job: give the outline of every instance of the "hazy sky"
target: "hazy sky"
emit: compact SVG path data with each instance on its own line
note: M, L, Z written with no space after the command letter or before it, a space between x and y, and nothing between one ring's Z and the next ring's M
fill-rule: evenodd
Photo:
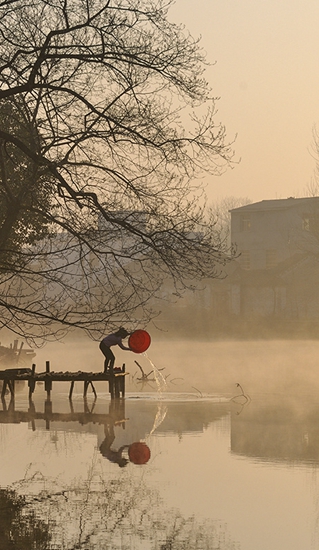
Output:
M254 201L292 196L304 196L313 174L315 162L312 156L313 126L319 122L319 0L178 0L170 13L170 18L177 22L184 23L194 37L202 36L202 45L207 53L207 59L215 64L209 68L206 75L215 95L219 96L217 121L225 123L230 140L237 134L235 147L237 158L241 158L240 164L219 178L212 178L209 188L209 198L213 200L227 196L248 197Z

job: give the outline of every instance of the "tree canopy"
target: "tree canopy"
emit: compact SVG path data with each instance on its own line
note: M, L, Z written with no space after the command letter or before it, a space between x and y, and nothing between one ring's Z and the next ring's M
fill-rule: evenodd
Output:
M0 197L0 210L1 220L0 231L1 269L6 271L6 263L9 267L13 260L12 254L16 251L21 251L23 245L31 244L45 237L48 230L48 222L39 212L39 204L44 209L50 209L51 203L50 175L44 173L43 169L18 147L9 141L0 138L0 172L1 176ZM39 150L38 136L33 122L28 119L28 110L18 96L8 100L1 100L0 105L0 118L1 128L12 135L19 136L32 152Z
M214 223L207 222L203 207L201 177L205 171L214 176L222 174L233 159L232 145L227 142L224 126L216 122L216 102L204 77L206 60L199 43L181 27L169 21L170 0L1 0L0 7L0 140L1 153L0 210L2 217L1 249L13 252L1 278L0 322L20 334L47 338L61 327L81 327L97 337L108 324L147 319L152 315L150 304L158 297L164 280L172 280L179 290L204 277L216 277L227 257ZM6 183L9 179L15 190L15 210L10 216L10 231L6 241L4 229L7 209Z

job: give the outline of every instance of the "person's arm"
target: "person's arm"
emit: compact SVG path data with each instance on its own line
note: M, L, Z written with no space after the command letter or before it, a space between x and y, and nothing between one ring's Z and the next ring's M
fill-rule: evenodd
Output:
M118 344L120 348L124 350L131 351L131 349L123 344L121 340Z

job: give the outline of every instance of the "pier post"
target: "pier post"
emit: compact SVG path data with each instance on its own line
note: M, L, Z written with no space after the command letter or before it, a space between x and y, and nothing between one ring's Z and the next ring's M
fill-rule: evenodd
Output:
M123 377L119 376L115 376L114 378L115 386L114 391L116 400L117 399L120 397L120 392L122 383L121 378Z
M97 399L97 394L94 386L92 381L90 381L90 383L95 399Z
M13 399L15 395L15 380L13 379L8 379L7 384L8 382L8 386L12 397Z
M50 430L50 420L52 413L52 403L50 397L51 396L48 396L44 404L44 409L46 424L46 430Z
M46 375L47 375L45 379L45 390L47 393L47 398L50 399L51 392L52 388L52 381L50 378L50 362L48 361L46 361Z
M109 374L109 392L111 396L111 399L114 399L115 395L115 380L113 367L110 367Z
M46 431L50 429L50 417L52 413L52 404L50 396L51 398L52 381L49 376L50 376L50 362L46 360L46 371L45 386L45 390L47 393L47 398L45 402L46 427Z
M123 374L121 378L121 388L122 398L126 397L125 396L125 363L123 363L122 368L122 372Z
M34 403L33 402L31 397L29 397L29 406L28 413L31 417L31 423L32 431L34 431L36 430L35 421L36 412ZM32 366L33 368L33 365ZM35 368L35 365L34 366Z
M28 381L29 391L29 400L30 400L35 389L35 380L34 378L36 365L34 364L32 364L31 376L30 377Z
M73 399L72 398L72 397L74 386L75 381L73 380L72 379L70 386L69 396L69 400Z
M7 383L7 381L5 377L3 381L1 396L1 399L4 399L6 391Z

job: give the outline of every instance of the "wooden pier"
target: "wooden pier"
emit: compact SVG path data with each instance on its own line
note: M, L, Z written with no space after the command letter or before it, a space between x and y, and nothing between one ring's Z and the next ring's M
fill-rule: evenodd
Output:
M50 398L53 382L70 382L69 398L71 401L75 382L83 382L83 397L86 397L90 386L96 399L97 395L93 382L102 381L108 382L108 387L111 399L123 398L125 395L125 378L128 373L125 370L125 364L120 368L113 369L106 373L102 372L97 373L81 371L73 372L66 371L62 372L50 371L50 362L46 361L45 371L37 374L35 363L31 368L17 368L7 369L0 371L0 378L3 382L1 394L1 399L3 399L8 389L13 398L15 394L15 381L27 381L29 390L29 399L31 399L34 392L37 382L42 382L48 398Z

